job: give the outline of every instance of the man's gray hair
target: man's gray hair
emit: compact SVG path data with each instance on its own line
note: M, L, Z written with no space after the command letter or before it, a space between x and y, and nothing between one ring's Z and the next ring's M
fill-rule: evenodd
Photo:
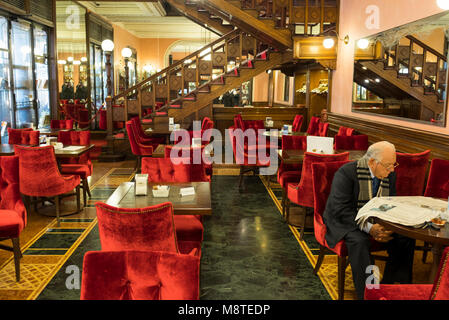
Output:
M391 148L395 153L395 146L389 142L385 141L381 141L371 145L367 150L367 151L364 156L365 159L368 160L372 158L373 159L377 161L381 161L383 151L387 148Z

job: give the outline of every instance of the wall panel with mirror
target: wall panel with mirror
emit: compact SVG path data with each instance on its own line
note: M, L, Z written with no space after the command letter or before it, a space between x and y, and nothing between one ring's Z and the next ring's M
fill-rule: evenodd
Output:
M390 117L398 117L440 126L445 126L447 105L446 94L449 14L447 12L407 24L366 38L367 42L363 47L363 41L357 41L355 52L353 94L353 111L375 114Z

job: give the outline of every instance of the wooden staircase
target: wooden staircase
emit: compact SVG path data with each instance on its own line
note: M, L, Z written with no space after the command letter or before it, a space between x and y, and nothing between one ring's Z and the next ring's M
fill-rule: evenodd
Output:
M410 95L421 102L423 106L431 110L435 115L444 112L444 99L446 88L447 61L446 57L412 36L408 36L395 46L384 50L384 56L382 60L366 61L360 61L361 65Z
M280 65L286 56L241 30L235 29L190 55L155 74L113 98L112 105L122 105L123 108L113 108L113 121L125 121L134 116L142 117L150 110L149 117L156 119L160 117L173 117L177 123L191 122L191 116L204 107L210 104L215 98L249 80L262 72Z

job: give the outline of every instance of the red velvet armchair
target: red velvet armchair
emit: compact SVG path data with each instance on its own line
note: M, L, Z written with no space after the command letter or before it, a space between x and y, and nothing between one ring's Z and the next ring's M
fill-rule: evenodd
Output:
M19 188L19 160L18 156L1 156L0 161L0 241L11 239L12 243L12 248L0 243L0 249L4 249L13 252L14 257L16 280L18 283L20 280L20 260L22 256L20 246L19 237L22 231L25 227L27 223L27 213L21 198Z
M165 145L165 158L171 159L176 163L181 162L182 164L183 159L189 159L187 163L192 164L198 160L199 160L197 164L204 164L204 169L209 181L210 181L213 173L212 162L203 159L203 155L205 148L205 144L200 147L180 146L176 146ZM183 153L187 153L187 157L183 157ZM200 159L196 159L197 156Z
M244 131L248 129L255 129L257 134L258 129L265 129L265 124L263 120L243 120L241 114L236 114L234 117L234 127L242 129Z
M188 254L192 252L200 255L201 249L201 243L203 235L203 228L201 222L194 217L189 216L191 221L189 227L186 222L182 225L178 226L176 217L173 213L173 208L171 203L167 202L148 207L140 208L117 208L106 204L102 202L96 202L96 207L101 246L103 251L140 250L144 250L149 251L154 250ZM183 219L183 223L188 219Z
M303 239L304 232L308 208L313 208L314 206L313 179L312 181L312 163L319 163L341 161L345 161L349 160L349 152L345 152L340 154L335 154L331 155L325 154L318 154L305 152L302 169L300 182L298 184L294 183L289 183L287 186L287 195L288 199L286 205L286 217L287 223L289 219L290 203L292 202L298 205L305 207L305 212L303 216L300 235L300 239Z
M339 130L337 134L339 136L351 136L353 135L355 130L353 128L343 127L345 126L340 126Z
M65 175L78 175L82 182L84 205L85 207L87 203L87 194L90 198L91 196L90 190L88 182L88 177L92 175L93 171L93 166L90 157L90 153L88 152L77 158L60 159L61 167L61 173ZM86 146L90 146L90 131L60 131L58 134L58 141L62 143L65 146L69 145Z
M38 131L34 131L30 128L22 129L16 129L8 128L8 135L9 137L8 144L32 145L39 145L39 138L40 132Z
M201 131L188 131L189 137L188 136L189 141L187 142L190 146L192 143L192 139L195 138L201 138L201 145L205 145L209 144L212 136L210 132L206 131L209 129L213 129L214 127L214 122L207 117L205 117L202 122ZM175 137L175 139L174 144L178 144L182 142L184 143L186 142L182 139L187 140L187 137L183 137L184 132L178 133L178 131L174 131Z
M284 164L282 161L278 170L277 181L282 187L282 200L281 202L283 215L285 215L286 201L286 197L287 187L288 183L299 183L301 177L302 163L294 164ZM307 150L307 136L296 136L282 135L282 150Z
M59 196L69 192L76 188L77 204L77 211L80 212L80 177L76 175L61 175L57 165L53 146L35 147L24 147L16 144L15 149L15 154L19 156L20 179L19 180L20 192L27 197L53 197L55 202L56 209L57 225L60 226Z
M174 183L197 182L205 182L209 181L203 164L175 164L168 158L151 158L150 157L142 159L142 174L148 174L148 177L149 182L158 183ZM202 241L203 235L202 217L199 215L175 215L174 217L177 234L179 239L187 239L193 241Z
M315 117L313 116L310 121L308 126L307 133L308 135L312 135L317 136L319 135L319 127L320 119L319 117Z
M443 198L447 199L449 196L449 161L441 159L434 158L431 163L429 174L425 191L424 196L428 197Z
M324 137L328 137L327 136L328 131L329 123L324 123L320 122L318 125L318 136Z
M134 126L135 132L134 130L136 137L137 137L139 142L143 144L148 144L153 145L153 148L156 149L158 144L162 144L166 142L164 137L153 137L146 135L142 127L141 121L139 117L135 117L131 119L131 120Z
M347 136L341 135L337 135L335 136L334 137L334 148L337 150L367 150L369 146L368 136L366 135L353 135Z
M159 251L90 251L84 255L80 300L199 300L199 284L200 258L195 256Z
M378 289L374 288L368 289L368 287L365 288L365 299L368 300L449 300L449 247L446 247L441 258L439 268L433 284L380 284Z
M74 120L51 120L50 124L50 128L53 129L65 129L69 130L73 129Z
M141 165L142 157L147 156L152 156L154 150L157 146L157 144L145 144L140 142L137 136L136 130L133 125L132 121L126 121L126 128L132 153L136 156L136 164L134 170L137 171Z
M296 115L293 122L292 129L293 132L300 132L304 118L302 115Z
M395 168L396 176L396 188L397 196L419 196L423 195L426 176L430 153L430 149L416 154L396 153L396 160L399 166Z

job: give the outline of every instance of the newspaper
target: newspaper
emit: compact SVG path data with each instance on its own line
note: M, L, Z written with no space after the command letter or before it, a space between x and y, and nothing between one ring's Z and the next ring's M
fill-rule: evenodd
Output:
M358 225L364 225L368 218L373 217L377 217L383 220L390 222L412 227L419 228L425 225L425 223L445 212L448 206L448 202L441 200L428 197L418 196L414 196L412 197L374 197L360 209L355 219Z

